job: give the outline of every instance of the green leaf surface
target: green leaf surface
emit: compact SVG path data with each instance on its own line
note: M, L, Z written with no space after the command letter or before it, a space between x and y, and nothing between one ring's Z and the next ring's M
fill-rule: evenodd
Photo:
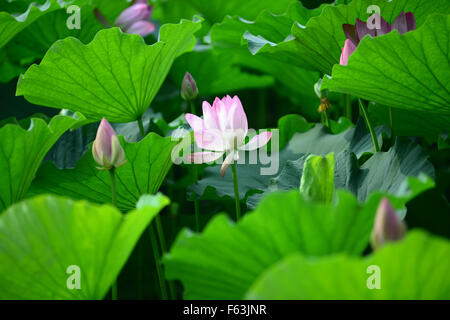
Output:
M0 13L0 48L6 44L17 34L26 28L32 23L43 16L51 12L62 8L63 6L59 1L55 0L48 0L42 4L34 3L30 3L27 10L20 14L13 14L4 11Z
M221 21L227 14L232 15L239 15L246 19L253 19L257 17L260 12L266 9L276 14L280 14L284 12L288 6L294 0L279 0L275 1L269 0L246 0L248 1L232 0L225 1L219 0L185 0L181 1L166 1L162 2L164 20L174 21L180 17L191 19L193 13L200 13L208 22L213 23Z
M271 265L296 252L300 252L308 256L322 256L334 253L361 254L367 246L376 210L383 194L375 194L362 206L353 195L345 191L339 191L336 196L337 200L335 204L328 204L305 201L297 189L293 191L273 193L264 198L255 211L248 213L235 225L226 215L218 215L209 223L200 235L186 229L179 234L169 254L165 256L166 275L170 279L180 279L185 288L184 299L241 299L254 281Z
M243 70L233 62L235 55L230 52L223 52L210 49L208 50L190 52L178 58L171 69L171 75L175 83L181 84L184 76L187 71L193 76L197 84L200 96L227 94L234 91L253 88L264 88L273 85L274 81L272 76L252 74Z
M103 299L131 253L141 234L150 222L169 201L167 197L157 194L142 208L123 215L115 208L108 205L98 206L85 201L74 201L67 198L43 195L16 204L0 215L0 295L1 299ZM71 275L75 275L69 266L79 266L80 289L67 287L72 284Z
M141 117L149 106L163 82L175 58L184 53L193 49L195 42L193 35L200 27L201 22L184 20L178 24L168 24L161 27L160 32L160 41L150 46L146 45L143 39L138 35L124 34L117 28L101 30L89 44L85 45L77 39L70 37L55 43L48 51L40 64L31 66L19 80L17 88L17 95L22 95L30 102L44 106L55 108L63 108L81 112L88 118L92 120L100 120L103 116L111 122L128 122L133 121Z
M450 54L449 48L450 26L450 15L433 15L418 29L402 35L395 31L385 36L373 38L364 38L350 58L347 66L336 65L333 69L332 78L324 78L323 87L331 90L350 94L385 105L408 110L419 111L446 115L447 121L450 114L450 76L448 71ZM450 127L450 121L446 125Z
M337 153L335 158L334 185L336 189L345 189L352 192L362 202L366 201L373 192L382 192L396 196L397 209L403 209L406 202L427 189L434 187L433 179L435 175L433 166L428 160L428 155L422 148L412 141L406 139L402 139L386 152L379 152L374 154L363 164L359 166L353 153L347 150ZM254 194L249 197L247 203L250 207L254 207L267 193L279 190L289 190L301 188L300 181L304 179L303 171L308 155L302 155L296 160L288 160L280 174L269 182L263 193Z
M390 300L396 299L424 299L429 300L450 299L450 281L448 275L448 271L450 267L450 242L440 238L431 236L421 231L411 231L403 241L387 245L377 252L366 258L355 258L342 255L331 256L318 259L306 258L300 254L293 254L269 269L254 283L246 295L247 299L275 300L280 299L382 299ZM375 273L368 268L378 266L380 273L380 289L369 289L367 283L372 281L368 278Z
M393 132L396 136L415 137L425 137L428 141L433 142L437 141L442 133L450 132L450 114L437 113L431 112L425 112L419 109L413 110L398 108L391 108L391 110L386 106L373 103L369 103L369 116L374 122L387 125L390 125L392 115Z
M279 92L289 97L298 103L303 102L302 95L311 96L315 97L313 86L319 77L319 73L303 69L287 62L269 58L263 55L254 55L251 53L252 49L248 50L248 41L243 38L246 31L258 36L265 37L272 42L280 42L290 35L290 30L294 21L298 21L304 23L312 16L318 14L320 10L308 10L304 8L300 2L293 2L286 13L279 15L274 14L269 10L262 11L254 21L249 21L239 16L226 16L223 21L214 25L211 29L208 40L215 48L219 49L235 56L235 63L250 68L269 74L276 79L279 84L275 87Z
M144 194L153 194L157 192L172 164L171 157L171 152L176 143L169 138L163 138L156 134L151 133L139 142L126 143L121 136L120 140L126 155L127 163L116 170L117 198L117 204L119 209L124 212L133 209L140 196ZM97 170L98 165L93 159L92 154L89 149L79 161L74 169L59 170L52 163L47 162L42 165L30 190L29 196L44 193L51 193L69 196L75 199L85 199L97 203L111 203L111 183L109 173L104 170Z
M363 121L359 121L356 127L351 127L344 131L338 134L330 134L327 128L320 124L316 124L312 129L302 133L309 127L306 123L299 124L299 131L293 135L286 147L277 154L273 152L269 164L252 164L248 161L247 163L237 163L236 168L238 176L238 181L240 197L246 201L248 197L255 193L262 193L267 187L271 179L277 176L285 166L288 160L296 160L300 157L306 158L308 154L325 155L331 152L339 152L347 149L353 152L359 157L366 152L374 152L372 141ZM202 179L190 187L189 191L197 194L203 199L234 198L234 192L231 172L228 169L223 178L220 174L220 164L206 168ZM285 122L280 122L280 133L281 137L292 131L289 121ZM383 127L378 127L376 130L380 145L382 143L381 132L383 132ZM241 152L240 159L245 159L245 153ZM251 155L247 157L252 157L255 155ZM273 168L268 172L269 168Z
M46 154L64 132L71 128L83 119L81 115L77 115L79 118L57 115L48 124L43 119L37 118L31 118L26 125L26 129L18 125L11 123L6 124L0 128L0 170L3 174L0 186L0 213L10 205L24 198L39 167Z
M282 60L303 68L310 68L330 75L334 64L338 64L345 37L341 26L346 23L354 24L357 18L367 22L368 17L367 8L371 5L376 5L380 7L382 17L390 23L403 11L410 11L414 13L418 27L422 25L429 14L436 13L450 13L450 8L446 0L438 0L434 1L422 0L353 0L347 5L325 6L319 15L308 20L307 24L301 23L294 23L291 30L293 37L287 38L281 42L273 42L267 39L249 33L245 36L249 42L249 46L254 54L263 54L275 59Z

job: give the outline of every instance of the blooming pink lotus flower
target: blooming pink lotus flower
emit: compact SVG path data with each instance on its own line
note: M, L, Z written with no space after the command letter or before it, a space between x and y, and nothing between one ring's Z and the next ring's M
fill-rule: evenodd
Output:
M94 160L101 166L99 169L109 170L113 168L117 168L121 166L126 163L124 151L114 130L107 120L103 118L99 126L96 137L93 144L92 151Z
M392 25L391 25L380 16L377 14L380 20L380 29L369 29L366 22L356 19L355 25L347 24L343 24L343 29L347 39L341 53L340 62L341 65L347 65L349 56L353 53L360 42L366 35L370 35L371 37L375 37L389 33L393 30L397 30L401 34L417 29L416 28L415 18L413 12L406 12L403 11L395 20Z
M198 147L210 151L198 152L189 155L190 160L196 163L202 163L211 162L220 158L226 153L226 157L221 168L221 175L224 176L226 170L233 161L238 160L239 154L239 150L255 150L265 145L271 139L271 132L264 132L255 136L246 144L244 144L248 131L248 125L247 118L240 100L237 96L231 97L228 95L222 99L216 98L212 106L206 101L203 102L203 119L193 114L186 113L186 119L190 125L194 132L195 141Z
M120 27L124 32L132 34L138 34L144 37L151 33L155 30L155 26L148 21L153 11L153 6L148 4L148 0L136 0L133 5L124 10L118 17L115 22L115 25Z
M387 198L383 198L380 203L376 214L374 226L371 236L371 244L374 249L377 249L387 242L391 242L401 240L405 236L406 232L406 227L402 220L398 216Z

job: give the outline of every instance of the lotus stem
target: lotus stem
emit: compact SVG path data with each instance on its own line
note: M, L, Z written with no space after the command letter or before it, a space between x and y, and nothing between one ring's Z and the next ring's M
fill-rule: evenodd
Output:
M137 118L138 126L139 126L139 130L141 137L144 137L145 136L145 132L143 123L142 116L141 116Z
M115 173L115 169L114 167L107 171L110 173L111 183L111 195L112 203L116 208L117 206L117 195L116 184ZM112 291L111 296L112 300L117 300L118 296L118 294L117 277L115 281L113 282L112 287Z
M352 110L351 95L347 94L344 95L345 107L345 113L347 118L351 121L352 121Z
M238 182L237 178L235 162L234 161L231 163L233 182L234 186L234 190L236 209L236 221L239 221L241 215L240 206L240 201L238 187Z
M361 99L358 99L360 110L360 112L365 121L371 135L374 146L375 152L379 152L381 150L380 149L376 135L376 134L371 123L364 105Z
M389 107L389 121L391 132L391 137L394 142L395 138L393 123L394 122L393 120L393 112L392 107Z
M167 253L167 248L164 233L160 215L156 215L155 222L156 230L160 245L162 254L160 255ZM175 291L173 285L171 281L167 281L170 296L173 297L175 296ZM163 279L165 279L164 271L161 269Z
M200 230L200 208L198 199L196 194L194 194L194 203L195 215L195 219L196 231L199 232ZM192 171L194 180L195 181L199 180L198 179L198 168L194 163ZM190 103L191 112L192 114L196 114L196 110L195 106L194 101L191 100Z
M153 253L156 267L157 275L161 292L161 299L163 300L167 300L168 296L165 282L161 265L160 260L159 250L155 233L156 233L155 228L150 225L148 229L149 231L152 248Z

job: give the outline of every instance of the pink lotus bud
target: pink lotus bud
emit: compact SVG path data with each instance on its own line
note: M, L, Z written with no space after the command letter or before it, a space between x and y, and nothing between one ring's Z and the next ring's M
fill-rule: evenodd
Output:
M195 81L191 74L187 71L182 81L181 96L182 98L187 101L191 101L196 99L198 95L198 89Z
M102 169L109 170L113 168L117 168L121 166L126 163L124 151L114 130L109 123L104 117L99 126L96 137L93 144L92 151L94 160L102 167L98 169Z
M139 34L144 37L146 36L155 30L155 26L148 21L152 14L153 10L153 6L148 5L147 1L136 1L133 5L124 10L115 21L115 25L120 27L124 32L132 34Z
M342 50L341 56L340 59L340 64L343 65L347 65L349 57L356 49L355 45L353 43L350 39L346 39L344 47Z
M375 219L374 226L371 236L371 244L373 249L375 250L381 247L384 243L388 242L392 242L400 240L405 236L406 232L406 227L403 221L399 218L394 209L387 198L383 198L380 203L378 207Z

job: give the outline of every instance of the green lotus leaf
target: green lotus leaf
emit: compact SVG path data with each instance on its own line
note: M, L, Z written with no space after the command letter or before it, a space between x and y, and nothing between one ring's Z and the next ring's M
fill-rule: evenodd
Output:
M124 212L133 209L140 196L144 194L153 194L157 192L172 164L171 157L171 152L176 143L169 138L164 138L152 132L141 141L127 144L121 136L120 138L128 162L115 171L117 188L117 207ZM98 165L92 157L92 153L88 150L73 169L57 169L53 163L49 162L44 163L36 174L36 178L30 190L29 196L45 193L50 193L69 196L75 199L85 199L95 203L111 203L111 182L109 173L104 170L97 170Z
M7 123L0 128L0 171L4 173L2 177L2 182L0 185L0 213L10 205L24 198L40 165L46 154L64 132L75 126L78 123L83 121L83 116L77 113L77 117L73 117L58 115L52 118L48 124L42 118L30 118L25 125L26 129L17 124L11 123Z
M123 215L114 207L107 205L102 206L84 201L74 201L68 198L46 195L41 195L14 205L0 215L0 295L0 299L103 299L127 260L142 233L159 211L169 203L169 199L161 194L151 196L153 201L147 201L146 206Z
M56 42L47 52L40 65L32 65L19 80L17 87L17 95L22 95L31 103L54 108L64 108L74 111L80 111L89 119L95 121L105 117L111 122L128 122L137 120L145 113L163 82L174 60L183 53L192 50L196 40L193 34L201 27L201 21L191 21L183 20L178 24L166 24L160 28L160 41L150 46L145 44L141 36L133 34L125 34L118 28L112 28L99 31L91 42L87 46L75 38L71 37Z
M377 207L384 194L375 192L365 204L361 204L351 193L341 190L337 192L336 203L330 204L306 201L297 189L293 191L273 193L264 198L255 211L248 213L236 225L225 215L219 215L213 218L200 235L185 228L180 232L169 254L164 257L167 278L181 280L184 286L184 299L242 299L254 281L271 265L296 252L315 257L339 253L358 255L367 247Z
M350 299L421 300L433 300L450 299L450 281L448 275L448 271L450 267L450 242L438 237L434 237L421 231L412 231L400 242L387 245L374 254L364 258L356 258L343 255L337 255L318 259L306 258L298 253L291 255L267 270L251 287L246 295L247 299L265 299L269 300L284 299ZM376 276L379 276L379 289L371 286L377 283Z

